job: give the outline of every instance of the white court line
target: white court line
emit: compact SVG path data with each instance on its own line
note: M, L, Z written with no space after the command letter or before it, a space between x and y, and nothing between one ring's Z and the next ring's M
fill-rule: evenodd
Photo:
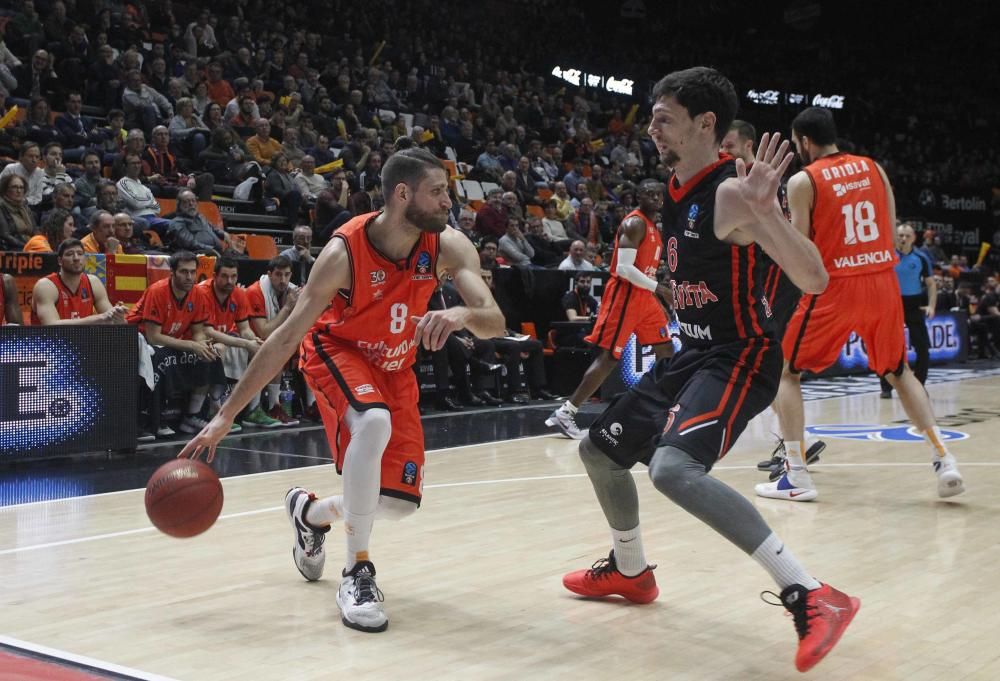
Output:
M139 534L153 532L156 528L150 526L141 528L59 541L0 550L0 556L22 553L26 552ZM432 489L477 486L485 485L585 478L587 473L553 475L468 481L425 485L423 489ZM859 467L927 467L930 462L865 462L863 463L837 463L815 464L810 468ZM284 510L284 506L280 505L254 510L220 515L218 520L226 520L269 513ZM756 465L713 466L713 471L724 470L756 470ZM962 463L963 467L1000 467L1000 462L976 462L974 463ZM631 471L632 475L645 475L645 468Z
M0 514L10 509L15 509L37 505L41 505L75 501L86 499L133 493L139 491L144 491L144 487L132 489L82 495L14 504L0 507ZM480 446L495 445L544 438L557 437L564 440L558 433L549 433L541 435L531 436L463 445L427 450L426 454L434 454ZM225 477L221 479L228 482L294 471L310 470L318 467L333 466L333 462L328 459L321 459L329 462L328 463L267 471ZM290 456L286 453L226 447L220 446L219 449L230 449L282 456Z
M0 635L0 643L14 650L24 651L52 659L56 661L71 662L83 668L75 670L84 672L93 670L109 672L144 681L176 681L171 678L133 669L115 664L76 654Z
M31 506L58 503L114 495L133 493L137 489L130 489L45 500L26 502L0 507L0 514L7 510ZM558 433L551 432L539 435L448 447L428 450L427 454L438 453L481 446L493 445L544 438L564 438ZM294 470L303 470L323 466L331 466L332 462L315 466L305 466L289 469L280 469L227 477L223 479L233 481L245 478L254 478ZM808 402L820 402L828 400L844 399L876 393L874 386L878 385L873 383L873 390L865 393L846 394L819 398ZM987 375L979 378L971 377L956 378L955 380L942 380L934 382L942 384L969 381L988 380L997 376ZM231 449L283 456L302 456L285 453L220 446L219 449ZM323 426L309 426L299 430L318 430ZM152 447L157 445L146 445L136 449ZM716 466L713 470L730 468ZM247 433L236 437L254 434ZM963 462L963 466L971 465Z

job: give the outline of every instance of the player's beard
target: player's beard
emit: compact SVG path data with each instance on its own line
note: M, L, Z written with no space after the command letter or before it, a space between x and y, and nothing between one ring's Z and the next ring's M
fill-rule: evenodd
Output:
M62 265L62 269L68 274L75 275L79 275L83 273L85 269L85 265L82 261L78 263L75 263L67 261L66 263Z
M414 204L406 208L404 214L404 219L409 223L415 226L421 231L426 232L439 233L444 231L448 224L447 217L447 213L442 214L432 213L418 209Z
M672 168L676 166L680 159L679 158L675 151L669 149L662 154L661 155L661 160L667 167Z

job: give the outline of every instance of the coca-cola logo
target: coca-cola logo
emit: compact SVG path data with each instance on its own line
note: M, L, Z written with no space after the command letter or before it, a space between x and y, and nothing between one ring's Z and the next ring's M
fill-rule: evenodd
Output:
M755 104L768 105L777 105L779 102L780 92L776 90L767 90L761 91L754 89L750 89L747 93L747 99Z
M821 94L818 94L813 97L812 105L832 109L844 109L845 96L837 95L825 96Z

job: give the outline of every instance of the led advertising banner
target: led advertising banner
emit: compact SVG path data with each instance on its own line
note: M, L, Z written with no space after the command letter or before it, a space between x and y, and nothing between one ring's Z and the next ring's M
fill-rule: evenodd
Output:
M28 327L0 326L0 462L4 459L135 448L137 435L137 412L136 407L138 348L135 328L127 326L84 326Z
M931 341L930 357L931 365L965 361L968 353L968 315L964 312L939 312L927 325ZM656 359L650 346L639 346L633 334L622 354L619 370L613 373L602 387L601 396L606 399L636 384L643 374L650 369ZM821 374L825 377L841 375L864 373L868 372L868 356L864 343L853 332L843 347L835 364ZM907 359L911 365L915 362L915 353L910 346ZM680 332L675 321L671 321L670 327L672 335ZM675 338L675 350L679 350L682 344Z

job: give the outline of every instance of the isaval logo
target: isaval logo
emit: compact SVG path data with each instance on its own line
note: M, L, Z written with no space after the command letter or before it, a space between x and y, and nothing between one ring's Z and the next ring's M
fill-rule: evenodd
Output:
M83 375L81 369L83 361L73 344L59 338L25 337L8 337L0 342L0 451L25 452L64 442L91 427L101 413L100 394L95 385Z
M899 426L856 424L832 424L828 425L807 426L806 431L807 435L822 439L826 438L883 442L922 442L923 438L914 426ZM969 434L960 431L940 429L942 440L951 441L969 439Z

